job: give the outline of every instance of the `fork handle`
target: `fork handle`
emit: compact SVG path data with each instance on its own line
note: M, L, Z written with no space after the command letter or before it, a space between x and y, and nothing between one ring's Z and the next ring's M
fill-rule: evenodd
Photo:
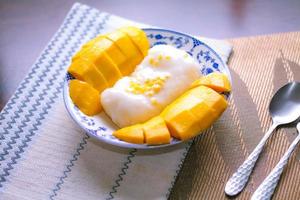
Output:
M299 134L292 143L285 154L284 155L280 160L279 162L271 172L264 180L254 193L252 197L251 196L251 200L267 200L271 199L272 196L277 185L279 181L284 168L288 161L292 153L296 147L300 140L300 134Z
M227 183L225 187L225 193L230 196L234 196L241 192L245 186L248 181L249 177L262 150L266 142L271 135L272 133L279 124L275 123L272 124L272 125L263 137L259 143L245 161L231 177Z

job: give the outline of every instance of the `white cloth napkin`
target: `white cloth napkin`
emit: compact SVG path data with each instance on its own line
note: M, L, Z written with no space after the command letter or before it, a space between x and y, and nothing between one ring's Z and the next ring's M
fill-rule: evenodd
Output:
M88 137L70 118L64 107L62 96L62 85L66 69L69 64L71 56L78 50L81 45L99 33L107 32L124 25L133 23L143 27L148 25L138 24L97 10L81 4L76 3L69 12L62 25L41 54L26 77L22 82L3 110L0 115L0 199L120 199L163 199L167 198L190 145L186 143L171 148L146 151L131 149L122 149L105 144ZM226 62L232 48L227 42L216 40L200 38L217 51Z

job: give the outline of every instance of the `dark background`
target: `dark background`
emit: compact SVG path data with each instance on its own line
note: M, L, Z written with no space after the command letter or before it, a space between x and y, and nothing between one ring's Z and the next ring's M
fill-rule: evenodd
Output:
M219 38L229 38L274 33L279 32L300 31L300 0L186 0L149 0L145 1L139 0L93 0L91 1L79 1L101 10L133 20L197 35ZM52 36L58 28L70 8L75 1L71 0L0 0L0 110L1 110L29 69Z

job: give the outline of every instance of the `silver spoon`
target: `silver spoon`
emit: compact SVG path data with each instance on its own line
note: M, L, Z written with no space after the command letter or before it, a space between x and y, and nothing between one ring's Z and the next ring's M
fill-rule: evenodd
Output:
M256 190L251 198L251 200L269 200L271 199L277 185L279 181L284 168L288 161L292 153L296 147L300 140L300 121L297 125L298 134L290 146L287 151L275 167Z
M277 126L290 123L294 121L299 118L300 114L300 83L296 82L291 82L279 89L273 97L270 103L269 107L269 111L271 116L273 120L273 123L269 129L256 147L253 151L244 162L232 176L227 183L225 187L225 193L230 196L234 196L241 192L245 186L248 181L249 177L258 158L266 142L276 128Z

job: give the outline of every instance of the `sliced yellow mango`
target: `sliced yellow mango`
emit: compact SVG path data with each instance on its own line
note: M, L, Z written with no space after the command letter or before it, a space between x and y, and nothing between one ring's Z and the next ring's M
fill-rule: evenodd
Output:
M114 83L121 78L122 78L122 74L121 73L116 65L106 53L106 52L99 48L91 48L85 52L81 57L81 59L90 61L91 62L95 65L97 69L101 72L103 76L106 80L108 84L109 87L113 86Z
M118 66L126 61L126 57L121 51L115 43L108 39L104 36L103 36L95 42L93 46L93 48L101 49L101 50L105 51L106 54L111 58L114 63Z
M188 91L188 94L193 96L199 99L203 99L204 100L206 105L207 105L214 110L219 112L221 113L227 108L228 104L225 98L214 90L205 86L198 86Z
M197 122L198 121L196 117L188 110L181 110L183 111L179 112L171 118L165 118L165 121L172 137L182 140L186 140L191 138L195 136L200 130L199 126Z
M97 90L99 91L97 92L101 92L108 87L108 84L102 74L97 69L94 64L88 62L88 61L79 59L79 60L74 61L69 68L68 71L71 74L77 79L87 82L89 84Z
M80 58L81 55L84 50L85 49L81 49L77 52L76 53L72 58L72 62L73 62L79 58Z
M81 81L79 81L75 79L76 80L71 80L69 84L69 94L71 99L74 104L75 104L75 102L79 101L80 95L82 90L82 86Z
M202 85L206 86L213 89L218 92L222 93L223 92L230 92L231 90L231 86L230 82L228 78L225 74L218 72L214 72L204 76L197 80L192 83L192 88L195 87Z
M100 102L99 92L87 83L79 80L74 79L70 81L69 86L69 90L70 96L74 104L85 114L90 116L93 115L100 113L102 109Z
M149 145L154 145L165 144L170 143L170 139L171 139L170 133L166 125L164 120L161 116L157 116L144 123L142 126L144 131L145 138L145 142Z
M182 140L186 140L193 137L198 134L201 130L205 123L201 126L201 122L205 116L208 110L200 110L197 116L193 113L199 111L197 108L200 108L199 104L204 104L203 99L199 99L191 95L183 95L175 101L165 108L161 115L164 118L172 136Z
M143 57L143 56L139 50L133 43L133 42L129 37L128 35L118 30L117 30L106 35L107 38L113 42L120 48L121 52L125 55L127 59L124 63L119 66L118 66L121 72L124 76L129 74L133 72L136 66L142 61Z
M116 44L124 55L128 58L129 58L137 56L143 57L142 56L139 50L134 44L133 42L128 35L120 31L121 30L117 30L115 31L105 35L107 38Z
M166 123L171 135L176 138L183 140L190 139L209 127L213 122L219 118L219 117L227 107L227 102L222 95L211 89L205 86L199 86L189 90L182 95L177 99L165 108L161 114Z
M120 129L114 132L113 133L114 136L119 139L130 143L141 144L145 143L144 142L144 135L142 125L138 124L131 126Z
M196 124L197 123L199 127L199 128L198 132L202 131L208 128L212 125L213 122L217 120L219 116L218 116L216 111L210 107L203 101L196 105L192 108L190 110L191 113L197 120Z
M119 70L120 69L122 74L125 76L131 74L135 69L138 64L142 61L143 57L142 58L138 57L133 57L131 58L130 58L124 63L119 66Z
M149 40L148 42L147 36L144 31L136 27L130 26L128 27L124 27L120 29L119 30L124 33L125 33L130 37L133 42L139 49L143 55L144 57L148 54L148 50L150 47Z
M96 37L92 39L85 43L77 53L72 57L72 61L74 61L79 58L80 58L80 57L87 49L92 47L97 40L98 39L100 38Z

